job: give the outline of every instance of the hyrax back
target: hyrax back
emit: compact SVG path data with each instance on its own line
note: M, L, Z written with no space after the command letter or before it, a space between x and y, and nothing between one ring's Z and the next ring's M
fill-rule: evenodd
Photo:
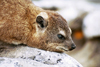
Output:
M30 0L0 0L0 40L11 44L27 44L29 46L42 49L51 51L62 52L74 49L75 47L75 46L71 38L71 31L65 19L57 13L52 11L44 10L38 7L33 4L32 3Z

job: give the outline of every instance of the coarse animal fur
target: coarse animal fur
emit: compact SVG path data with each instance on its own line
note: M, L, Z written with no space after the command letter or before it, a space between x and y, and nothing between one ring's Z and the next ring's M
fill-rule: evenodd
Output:
M15 44L17 45L21 44L25 44L31 47L33 47L45 50L51 51L62 52L72 50L76 47L73 42L71 38L71 31L68 25L66 20L60 15L56 12L47 10L43 10L43 9L34 5L31 1L32 0L0 0L0 40L7 43L11 44Z

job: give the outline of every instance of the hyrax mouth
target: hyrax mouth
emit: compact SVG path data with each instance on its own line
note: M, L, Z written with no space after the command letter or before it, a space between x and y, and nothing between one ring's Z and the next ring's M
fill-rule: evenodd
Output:
M56 47L56 49L63 51L70 51L66 48L62 47Z

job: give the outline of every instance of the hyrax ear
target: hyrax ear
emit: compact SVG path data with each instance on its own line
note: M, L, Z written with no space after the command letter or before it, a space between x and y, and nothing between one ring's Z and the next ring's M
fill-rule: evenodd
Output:
M48 15L44 12L42 12L37 16L36 21L38 23L39 27L43 28L47 27L48 23L48 21L47 23Z

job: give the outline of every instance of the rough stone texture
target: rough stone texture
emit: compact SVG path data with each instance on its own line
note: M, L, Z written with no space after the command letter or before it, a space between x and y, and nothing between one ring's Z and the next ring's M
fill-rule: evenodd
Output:
M76 60L64 53L59 53L46 51L35 48L33 48L25 46L20 46L15 48L14 48L5 53L6 52L2 52L0 56L0 67L81 67L83 66L76 61Z
M91 12L84 18L83 25L83 31L85 35L87 38L91 38L100 36L100 10L96 10L96 11Z

